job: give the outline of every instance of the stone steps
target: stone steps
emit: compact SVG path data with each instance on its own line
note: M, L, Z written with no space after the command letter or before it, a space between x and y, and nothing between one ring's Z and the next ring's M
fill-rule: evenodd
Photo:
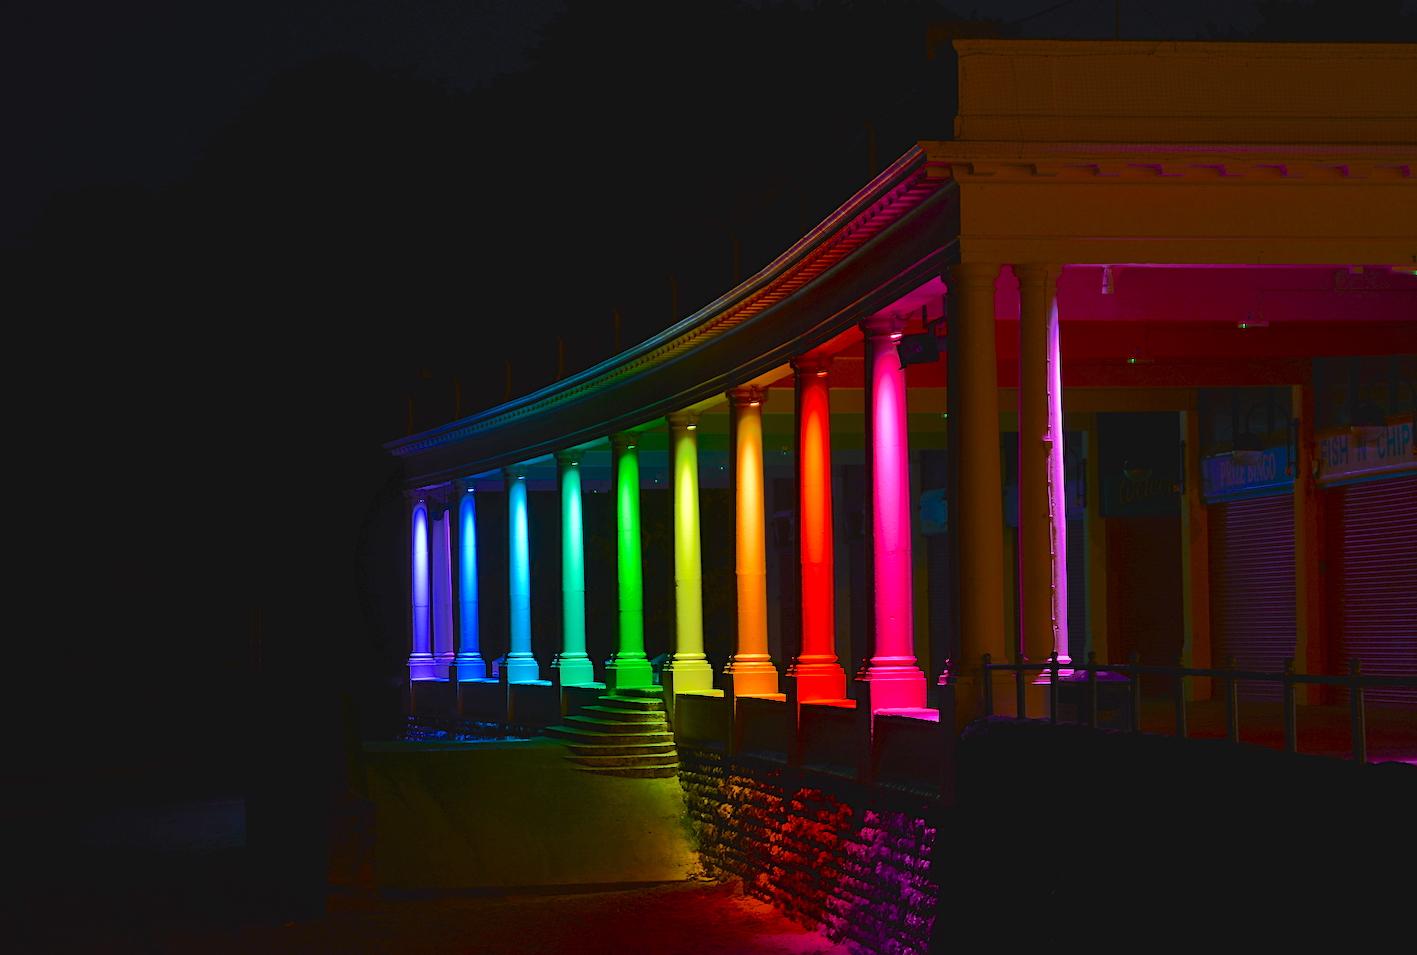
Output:
M601 696L597 704L584 707L579 715L568 717L561 726L550 727L545 730L546 735L564 742L571 753L565 757L583 771L628 778L667 778L677 775L678 765L672 736L666 723L661 687L623 688Z

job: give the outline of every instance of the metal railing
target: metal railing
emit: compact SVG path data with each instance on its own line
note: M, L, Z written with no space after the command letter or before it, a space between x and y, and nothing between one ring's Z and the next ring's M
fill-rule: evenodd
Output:
M1173 685L1175 736L1187 737L1187 711L1185 681L1187 677L1208 677L1222 681L1228 741L1239 742L1239 716L1236 684L1242 680L1282 684L1285 751L1297 752L1297 712L1294 687L1299 684L1344 686L1350 688L1350 719L1353 760L1367 762L1366 726L1363 693L1365 687L1417 687L1417 677L1390 677L1362 675L1360 659L1351 658L1346 676L1324 676L1294 673L1294 658L1286 658L1284 672L1276 673L1235 669L1233 655L1226 655L1223 669L1186 668L1179 663L1172 667L1141 665L1139 652L1131 652L1128 665L1097 664L1095 653L1088 653L1088 663L1059 663L1056 651L1047 662L1027 663L1020 654L1015 663L993 663L991 654L983 654L985 716L994 715L994 686L987 673L994 669L1014 672L1017 718L1026 718L1026 675L1028 671L1052 671L1048 691L1049 720L1058 723L1058 690L1061 670L1087 670L1089 707L1087 725L1098 728L1098 673L1103 672L1127 674L1130 693L1130 730L1140 732L1141 690L1140 676L1147 674L1172 677Z

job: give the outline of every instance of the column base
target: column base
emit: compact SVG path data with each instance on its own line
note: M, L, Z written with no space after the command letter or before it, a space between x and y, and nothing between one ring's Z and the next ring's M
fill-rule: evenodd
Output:
M552 662L553 680L563 686L581 685L595 682L594 665L590 660L582 655L579 659L575 657L565 658L559 656Z
M733 691L735 696L755 696L780 693L777 668L770 662L762 661L736 662L731 659L724 672L731 675L733 679Z
M537 681L540 679L540 669L535 657L513 658L509 655L503 666L506 676L506 683L521 683Z
M458 682L478 681L487 679L488 669L485 661L477 654L459 654L455 661Z
M788 673L797 680L799 703L811 703L825 701L841 700L846 698L846 678L843 668L838 664L798 664L789 669Z
M410 679L414 681L421 681L437 679L436 673L437 665L432 655L427 653L415 653L410 656L408 663L410 674Z
M924 708L926 704L926 683L923 671L914 666L894 666L890 667L868 667L857 680L870 683L870 698L872 710L903 708Z
M664 671L672 673L675 692L695 692L713 689L714 675L712 668L706 659L677 661L672 658L665 663Z
M645 659L612 659L606 664L606 687L608 692L613 693L617 688L644 687L654 686L652 665Z

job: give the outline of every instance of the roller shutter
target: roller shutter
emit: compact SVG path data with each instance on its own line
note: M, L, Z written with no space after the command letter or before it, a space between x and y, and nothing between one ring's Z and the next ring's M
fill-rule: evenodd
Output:
M1219 656L1214 662L1219 665L1227 654L1235 655L1237 668L1280 673L1284 659L1296 653L1296 610L1294 505L1292 495L1284 494L1221 503L1211 506L1210 527L1211 618L1213 641ZM1236 689L1242 700L1282 700L1282 685L1242 681Z
M1330 636L1339 653L1335 671L1346 670L1349 658L1359 658L1364 674L1406 676L1417 674L1417 476L1362 482L1329 491L1327 567ZM1417 690L1396 687L1365 690L1365 701L1373 705L1417 706ZM1347 701L1346 689L1340 699Z

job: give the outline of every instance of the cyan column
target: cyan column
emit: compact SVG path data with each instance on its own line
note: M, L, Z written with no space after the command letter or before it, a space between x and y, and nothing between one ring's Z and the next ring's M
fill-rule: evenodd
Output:
M697 429L698 414L679 412L667 416L670 432L673 499L676 631L675 652L664 668L672 673L674 692L709 690L713 688L713 673L703 649L703 617Z
M458 651L455 658L458 680L462 682L485 679L487 675L485 662L480 651L480 632L476 524L476 496L472 487L458 487L456 503L458 551L458 575L459 633Z
M606 668L606 685L611 692L620 687L645 687L653 685L653 672L644 652L642 565L640 515L640 482L638 460L638 435L629 431L611 435L614 491L616 499L618 600L619 607L617 648Z
M531 597L527 492L525 467L503 468L508 500L510 626L510 648L506 658L508 683L535 682L540 678L539 667L532 653L531 642Z
M586 652L585 607L585 584L582 493L580 461L583 455L581 451L563 451L556 454L561 501L563 638L561 651L551 665L561 686L594 683L594 668Z
M435 680L435 662L431 650L428 509L426 498L420 497L414 499L410 514L411 542L410 561L412 650L408 662L411 681Z

